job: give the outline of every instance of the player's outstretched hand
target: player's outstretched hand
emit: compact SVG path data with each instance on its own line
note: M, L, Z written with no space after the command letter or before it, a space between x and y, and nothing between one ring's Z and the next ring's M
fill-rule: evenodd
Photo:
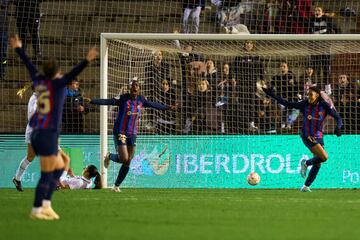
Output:
M87 97L83 97L83 99L84 103L89 104L91 102L91 98Z
M337 137L340 137L342 135L341 128L340 129L337 125L334 132Z
M19 35L15 35L15 36L10 37L9 42L12 49L20 48L22 47L22 43L18 36Z
M87 58L86 56L87 61L91 62L92 61L96 59L98 55L98 52L96 48L94 47L92 48L88 51Z
M273 87L262 87L263 92L267 95L272 96L270 95L274 95L274 91Z

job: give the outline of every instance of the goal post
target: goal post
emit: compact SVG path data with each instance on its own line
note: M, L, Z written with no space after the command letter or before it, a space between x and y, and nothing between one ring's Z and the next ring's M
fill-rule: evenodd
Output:
M107 187L107 170L104 166L104 162L103 160L108 151L108 137L107 139L108 131L108 106L100 106L100 138L101 136L100 145L100 164L102 180L103 187ZM108 51L106 39L103 35L101 35L100 46L100 82L101 80L100 89L100 98L105 99L108 97L107 90L108 92L108 70L107 72L108 66Z
M167 148L182 149L173 153L169 159L173 165L174 176L185 175L177 182L169 178L161 178L165 187L248 187L237 182L235 176L255 171L260 174L264 188L293 188L293 178L298 185L301 181L293 175L298 174L300 160L311 157L310 153L303 145L299 137L303 121L298 112L285 109L274 101L269 102L261 91L261 86L268 85L274 86L278 94L291 101L298 101L306 98L306 88L311 84L316 84L329 94L343 119L346 126L344 130L346 142L329 136L329 146L345 146L348 140L359 143L359 103L360 55L360 36L352 34L334 35L284 35L200 34L155 34L101 33L101 81L100 98L114 98L127 91L129 83L135 78L140 82L142 94L149 100L165 104L176 103L181 107L173 114L155 110L143 110L139 118L138 134L139 142L137 149L139 156L148 150L146 146L157 145L152 148L160 157ZM102 106L100 112L100 155L104 186L114 180L118 168L105 169L102 161L107 152L114 151L111 133L117 108ZM333 154L335 159L328 170L323 170L328 174L340 174L340 170L346 167L339 162L344 155L355 161L358 150L358 143L340 153L336 153L334 149L329 148L329 155ZM136 186L143 180L136 180L139 164L131 168L134 174L127 186ZM323 133L331 134L335 125L333 120L326 120ZM162 84L172 85L173 93L163 94ZM334 180L329 186L338 188L351 186ZM221 171L233 177L224 176L217 185L214 181ZM315 71L313 78L306 78L306 70L310 67ZM346 74L348 87L344 87L338 78ZM282 75L282 63L286 63L286 80ZM195 183L196 174L209 174L198 178L199 183ZM202 82L206 85L206 97L201 89ZM230 77L226 77L226 63L230 69ZM216 81L209 77L213 72L217 72ZM254 49L246 50L246 45L249 41ZM191 149L195 154L185 154L185 149ZM155 162L156 168L159 169L164 162ZM209 70L210 60L215 69ZM222 144L226 145L226 150L220 149ZM348 98L346 104L342 102L344 97ZM192 51L187 50L187 46L192 46ZM154 162L149 161L152 169ZM320 187L327 187L324 182ZM207 158L215 158L210 162Z

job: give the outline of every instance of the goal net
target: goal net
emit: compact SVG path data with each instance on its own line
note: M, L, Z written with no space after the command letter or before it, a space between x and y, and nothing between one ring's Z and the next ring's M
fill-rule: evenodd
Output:
M148 100L168 105L179 104L178 111L160 111L148 108L141 110L138 123L137 150L131 166L131 173L124 185L130 186L155 187L221 187L228 188L249 187L246 182L247 174L254 171L260 174L262 180L258 187L269 188L286 188L299 187L303 182L299 174L299 161L313 157L311 153L303 144L299 136L304 123L302 114L296 110L287 109L265 96L262 90L263 85L275 87L276 94L290 101L296 102L306 99L308 88L317 85L331 98L344 123L343 133L347 134L340 138L334 137L333 133L335 126L334 120L329 116L324 124L325 147L329 154L329 160L321 170L315 185L319 187L348 187L356 181L352 171L358 166L357 162L359 122L360 56L359 50L360 42L355 36L300 36L286 35L282 36L238 35L110 34L102 34L102 73L102 97L115 98L129 90L129 85L134 79L140 83L142 93ZM117 111L117 106L102 110L102 153L115 150L112 141L112 129ZM118 167L114 163L110 169L112 178L117 175ZM115 180L108 178L111 183Z
M8 36L17 33L23 41L27 53L39 68L41 60L57 57L64 73L82 59L90 47L99 44L99 34L103 32L164 33L171 33L175 30L184 32L184 11L182 1L174 0L126 0L122 1L96 0L38 1L40 0L26 1L2 1L0 12L0 40L1 44L0 59L0 105L2 106L0 118L0 132L5 133L15 133L22 134L27 124L26 105L32 91L27 91L21 100L16 94L17 90L25 85L29 79L27 72L14 53L8 46ZM359 33L359 19L358 14L360 7L360 1L320 0L313 2L314 6L297 6L304 1L289 1L295 5L287 6L286 1L248 0L240 1L231 0L219 1L206 1L205 8L201 11L199 25L199 33L215 33L222 32L224 27L231 29L238 29L234 26L241 24L245 25L251 34L284 33L305 33L310 32L310 16L313 16L315 6L321 6L331 18L333 23L344 33ZM98 116L92 109L86 109L85 113L79 117L64 113L64 123L71 122L73 124L63 124L63 134L95 134L99 131ZM83 96L97 96L99 67L94 64L86 69L78 78ZM188 28L192 30L193 18L191 14L188 19ZM70 113L74 104L70 101L66 103L66 108ZM28 24L34 21L33 27L29 29ZM77 121L84 124L75 124ZM302 9L302 13L296 12Z

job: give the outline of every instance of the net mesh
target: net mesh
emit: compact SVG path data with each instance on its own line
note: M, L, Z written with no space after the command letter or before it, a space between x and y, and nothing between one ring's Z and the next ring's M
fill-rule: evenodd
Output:
M188 41L165 40L160 41L144 40L131 41L111 40L109 46L109 89L111 98L124 90L132 79L138 79L142 86L142 93L151 100L170 104L179 103L181 107L175 115L157 111L146 111L142 119L144 123L139 126L144 133L160 133L162 128L156 122L165 118L176 123L168 133L221 134L294 133L298 133L302 125L302 117L299 117L299 112L286 110L268 99L261 90L262 86L274 86L279 95L290 101L299 101L305 99L308 87L316 84L330 96L345 122L345 133L354 134L359 133L358 119L359 81L358 61L360 54L355 50L360 44L356 41L333 41L320 44L315 41ZM329 120L326 125L325 131L333 132L333 121Z
M143 182L136 177L137 172L144 174L141 161L146 161L166 164L170 159L178 177L166 179L166 175L158 180L166 187L248 187L242 183L243 178L233 177L247 172L256 171L261 175L261 187L268 188L299 186L304 183L298 176L300 161L312 157L308 150L303 146L299 137L303 123L303 117L299 111L286 109L264 95L261 86L274 86L276 94L290 101L300 101L305 99L309 87L316 84L331 98L344 123L344 131L349 137L360 132L358 124L359 116L359 54L357 50L360 45L359 41L297 41L231 40L118 40L108 40L108 97L112 98L126 92L131 81L135 79L141 84L141 92L147 99L169 105L179 103L179 109L174 112L146 109L141 112L138 128L138 154L131 166L134 175L125 184L132 186L139 184L155 184ZM335 138L326 137L329 156L350 159L356 158L357 144L338 152L335 146L339 144ZM331 175L340 177L341 162L332 161L332 166L324 169L320 178ZM324 133L333 134L336 122L329 116L324 125ZM111 108L108 115L109 130L108 135L110 139L117 108ZM332 180L320 179L315 186L324 187ZM113 165L109 174L118 172L117 166ZM115 148L110 140L108 150L111 151ZM344 179L350 174L343 169Z
M64 1L56 0L23 0L9 1L3 0L1 4L0 13L0 33L1 50L0 63L1 92L0 103L2 107L0 121L0 132L22 133L26 123L26 105L31 93L27 92L22 100L16 96L16 91L25 85L29 78L24 67L18 60L14 53L7 48L7 39L10 34L18 33L27 44L26 52L39 66L42 60L46 60L52 57L59 59L63 71L67 70L84 57L89 47L99 44L99 33L104 32L130 32L159 33L184 32L184 10L182 2L177 0L121 1L98 0L94 1L84 0L68 0ZM330 0L314 1L312 7L292 5L289 9L284 9L283 1L254 0L250 1L206 1L199 19L199 33L214 33L226 31L225 26L229 32L246 31L253 33L303 33L310 30L310 18L314 13L314 6L321 5L332 21L344 33L358 33L359 25L358 11L359 7L359 1L340 1ZM72 126L64 126L65 133L95 133L99 132L98 115L96 110L90 108L75 116L68 114L70 119L78 119L79 124ZM99 66L95 64L88 68L79 78L82 95L98 96L99 82ZM68 103L69 108L77 108L77 101L74 99ZM193 24L193 15L189 15L189 30ZM300 8L306 17L299 18ZM246 28L238 26L242 23ZM211 49L217 51L215 47ZM83 128L81 123L83 119Z

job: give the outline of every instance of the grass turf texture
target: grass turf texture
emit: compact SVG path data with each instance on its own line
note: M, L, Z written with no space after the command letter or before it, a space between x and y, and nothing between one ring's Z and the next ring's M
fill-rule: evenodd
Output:
M348 239L359 239L360 233L360 190L316 190L310 193L303 193L296 190L249 190L239 189L235 190L219 189L125 189L120 193L114 193L109 190L91 191L82 190L74 191L67 190L56 192L53 199L53 207L62 218L58 221L37 221L28 219L35 191L27 189L22 193L12 189L0 189L0 227L1 239L50 239L54 240L75 239L192 239L278 239Z

